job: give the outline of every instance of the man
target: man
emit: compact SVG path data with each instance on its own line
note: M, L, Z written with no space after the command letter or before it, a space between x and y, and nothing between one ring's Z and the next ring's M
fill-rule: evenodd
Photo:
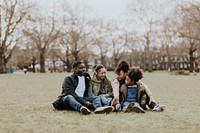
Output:
M90 109L94 108L98 111L95 112L102 113L107 113L111 112L113 108L109 107L101 107L101 103L98 103L102 100L96 100L102 97L88 97L88 96L90 92L90 80L91 80L90 76L86 71L85 65L83 62L79 61L78 61L73 64L73 69L74 73L71 75L66 77L64 80L62 87L62 93L59 97L61 106L63 107L59 108L58 108L59 106L57 102L54 102L53 105L56 109L70 109L71 108L85 115L87 115L91 113Z

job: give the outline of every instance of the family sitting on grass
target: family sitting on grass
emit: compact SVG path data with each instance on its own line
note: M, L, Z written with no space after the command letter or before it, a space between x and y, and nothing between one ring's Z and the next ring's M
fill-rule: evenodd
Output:
M143 77L142 70L138 67L129 67L129 64L125 61L121 61L115 70L117 77L111 82L106 76L106 69L103 65L99 64L95 67L93 76L91 79L89 74L86 72L86 68L84 62L78 61L73 64L73 69L74 73L72 75L65 77L62 87L62 92L58 99L52 103L55 109L60 110L75 110L85 115L91 114L91 110L94 110L95 115L96 114L108 113L113 112L122 112L129 113L127 112L145 113L145 110L149 109L160 112L165 110L165 105L157 105L155 100L148 86L141 81Z

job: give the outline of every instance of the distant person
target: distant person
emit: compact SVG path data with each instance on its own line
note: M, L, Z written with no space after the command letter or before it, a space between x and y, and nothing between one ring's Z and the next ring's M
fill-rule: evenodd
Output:
M94 96L98 96L101 97L101 101L100 103L102 104L102 108L107 108L108 112L110 111L110 112L114 110L115 109L111 106L110 105L111 102L113 97L112 88L110 80L106 77L106 71L107 71L105 67L101 64L97 64L94 68L94 72L93 76L91 80L92 93ZM95 110L95 114L97 112L98 114L98 110Z
M119 102L120 104L119 97L119 89L124 83L125 85L125 80L129 70L129 66L128 62L123 60L118 65L115 70L115 72L117 76L113 81L112 84L114 99L113 99L111 104L115 107L117 111L121 109L120 107L119 109ZM142 85L145 91L144 91L142 95L143 95L141 100L140 101L140 105L144 110L148 109L146 107L147 104L149 108L155 111L161 111L165 110L165 106L164 105L160 105L160 106L156 104L156 101L152 94L152 93L147 85L140 80L139 79L138 84Z
M27 72L27 68L25 66L23 69L24 74L28 73Z

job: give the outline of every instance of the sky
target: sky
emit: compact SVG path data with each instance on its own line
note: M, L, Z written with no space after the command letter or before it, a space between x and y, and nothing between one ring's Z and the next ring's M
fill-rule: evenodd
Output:
M94 15L96 14L96 16L104 17L106 19L123 19L123 17L125 13L127 6L130 2L132 0L68 0L68 1L71 5L75 7L75 6L80 5L78 6L82 6L84 5L90 7Z
M97 17L102 17L105 19L119 19L117 20L124 19L127 15L127 8L130 3L135 3L133 2L139 1L139 4L144 3L151 5L151 7L159 12L164 12L164 14L170 13L171 10L175 7L176 3L180 3L192 1L199 1L200 3L200 0L29 0L35 2L42 6L44 9L45 10L53 9L51 8L53 4L58 4L63 2L64 1L68 2L70 5L76 9L84 6L87 7L94 16L94 17L99 16ZM139 5L134 5L137 6Z
M85 12L81 12L82 14L85 13L84 16L98 18L100 18L105 21L117 22L123 26L128 24L128 21L135 27L142 29L138 26L134 26L136 25L140 25L141 24L136 24L138 19L139 18L132 17L134 21L130 20L127 19L130 18L128 12L128 7L132 2L135 7L139 7L140 6L146 10L152 9L156 12L151 14L155 18L159 18L161 17L170 15L175 7L176 3L180 3L192 1L200 1L200 0L29 0L35 2L40 5L43 9L43 11L50 10L48 11L52 10L52 8L54 4L58 6L59 5L63 3L63 1L69 3L70 7L71 7L76 10L81 8L86 7L87 11ZM140 1L137 4L136 1ZM147 8L144 6L148 6Z
M75 9L77 9L81 7L85 7L90 11L85 15L90 15L95 18L95 17L102 18L105 20L111 20L123 22L126 21L126 20L128 16L127 8L130 4L131 3L136 3L134 6L138 6L137 4L138 4L145 3L144 6L148 4L151 7L147 7L154 9L157 14L151 14L157 17L159 17L165 15L169 15L174 8L177 3L180 3L192 1L199 1L200 3L200 0L29 0L37 3L42 6L44 10L51 10L53 4L58 5L62 3L64 1L68 3L69 3L69 5ZM136 1L140 1L137 3L136 2Z
M133 30L139 33L143 33L145 30L145 26L142 22L138 17L144 18L147 20L154 19L157 20L162 20L164 17L172 15L175 13L173 9L175 8L178 3L180 4L184 3L193 2L200 2L200 0L28 0L34 2L38 4L46 16L48 10L49 14L52 14L53 5L55 5L55 7L59 7L61 9L61 5L67 5L62 2L66 2L68 3L70 7L85 17L90 18L92 17L96 19L101 19L105 22L107 22L105 21L117 23L119 27L120 26L128 30ZM133 10L130 17L130 10L129 8L131 3L135 8L140 8L144 9L147 13L147 16L146 14L141 17L143 15L137 13ZM62 15L63 11L61 10L60 11L56 10L56 15ZM86 10L86 11L81 10L84 6ZM149 15L149 19L148 18Z
M88 12L90 13L86 12L87 14L85 15L89 15L95 18L95 17L102 18L106 20L114 20L112 19L119 20L124 20L126 15L125 14L128 3L130 3L131 0L31 0L29 1L33 1L40 5L44 10L48 10L51 9L52 5L54 4L58 5L64 1L66 1L71 7L75 9L80 8L87 7L85 8L90 11Z
M95 17L101 17L105 19L116 20L124 20L127 16L127 10L128 4L129 6L131 2L134 2L134 0L65 0L63 1L67 1L74 9L86 6L90 11L91 14ZM160 7L165 7L161 10L164 10L169 11L174 4L175 3L173 2L177 0L140 0L143 1L150 1L151 4L152 2L154 7L151 8ZM42 5L45 10L47 9L51 9L52 5L60 3L64 0L31 0L36 2L40 5ZM178 0L180 1L182 0Z

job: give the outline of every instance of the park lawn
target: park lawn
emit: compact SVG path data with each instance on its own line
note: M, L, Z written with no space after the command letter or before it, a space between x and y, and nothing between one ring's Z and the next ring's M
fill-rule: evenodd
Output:
M200 77L199 73L197 76L191 75L187 76L179 75L170 75L166 72L157 72L149 73L145 72L144 75L143 81L150 87L156 100L161 104L165 104L167 109L163 112L153 112L149 110L144 114L128 113L123 113L97 114L92 113L91 115L86 116L74 111L55 111L51 104L61 92L61 86L65 76L69 74L65 73L54 73L38 74L26 73L28 74L19 73L0 75L0 133L27 133L31 132L40 133L89 133L87 132L96 133L132 133L137 132L168 133L176 133L180 132L189 133L193 133L200 132ZM108 72L108 77L112 79L114 76L113 72Z

